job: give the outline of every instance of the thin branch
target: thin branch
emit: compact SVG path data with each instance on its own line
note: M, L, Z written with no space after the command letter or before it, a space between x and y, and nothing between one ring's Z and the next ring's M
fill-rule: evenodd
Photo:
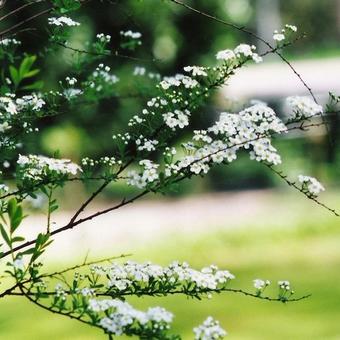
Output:
M45 0L37 0L25 4L13 10L5 15L1 17L0 18L0 22L13 15L25 9L26 8L38 3L45 2Z
M29 22L39 17L51 12L53 9L53 7L50 7L46 9L41 11L30 17L25 19L14 25L0 32L0 39L1 39L6 35L10 33L16 29L16 28L20 27Z
M222 24L249 35L266 45L271 50L281 58L292 70L295 74L300 80L306 88L313 98L315 102L317 102L316 98L312 90L302 78L301 76L295 69L292 65L278 50L278 49L273 46L267 41L258 35L242 26L240 26L231 23L212 15L197 9L193 7L178 0L168 0L185 8L190 11Z
M102 56L111 57L109 56L115 57L132 60L134 61L151 63L160 62L161 60L155 58L151 59L147 59L130 56L121 54L117 51L115 51L107 53L102 53L85 50L84 50L69 46L63 43L57 42L54 43L64 48L78 53L91 55L94 56Z
M329 207L323 203L319 201L316 197L313 196L308 194L304 191L294 182L288 179L287 175L286 175L281 171L277 170L271 165L265 164L267 167L282 179L290 186L294 188L298 191L300 192L309 199L313 201L317 204L334 214L335 216L340 217L340 215L336 210Z
M72 267L59 271L48 274L44 274L39 276L39 278L46 277L50 277L54 276L61 275L70 271L71 271L82 268L82 267L89 266L96 264L107 262L109 262L113 260L119 259L131 256L131 254L122 254L122 255L110 257L103 259L100 260L87 262L85 258L85 260L82 264L76 265Z

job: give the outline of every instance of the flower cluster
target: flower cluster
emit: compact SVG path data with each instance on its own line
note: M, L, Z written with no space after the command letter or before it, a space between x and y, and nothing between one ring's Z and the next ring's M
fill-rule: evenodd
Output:
M145 159L140 161L139 164L143 169L142 173L140 173L134 170L129 171L127 175L128 178L127 183L128 185L135 186L140 189L142 189L146 187L154 182L159 178L159 174L157 173L157 169L160 165L156 164L150 160Z
M52 17L48 18L48 23L51 25L62 27L65 26L73 27L71 26L79 26L80 24L80 23L75 21L70 18L65 16L60 16L62 17Z
M140 311L132 307L129 303L118 300L101 300L91 299L89 302L89 310L96 313L105 312L105 316L100 318L98 325L103 328L107 332L117 336L125 334L137 335L161 333L169 329L173 318L172 314L163 308L159 307L150 308L145 312Z
M208 76L207 72L205 67L193 66L186 66L185 68L184 66L184 71L192 74L193 77L199 76L203 76L204 77Z
M145 150L150 152L156 150L156 146L160 143L156 140L149 140L145 138L141 135L136 141L137 149L139 151L141 151Z
M142 36L143 35L139 32L134 32L130 30L126 31L121 31L120 34L121 36L126 37L133 39L140 39Z
M84 167L88 166L93 167L97 165L104 165L113 166L117 164L121 164L121 161L117 161L115 157L111 157L105 156L106 157L102 157L98 160L95 160L87 157L82 159L81 162Z
M85 88L88 88L88 92L90 90L95 90L98 94L98 92L102 92L106 90L111 90L112 86L116 84L119 80L119 78L115 75L110 73L111 69L110 67L105 65L102 63L98 65L98 66L89 78L88 80L85 84Z
M277 30L274 31L273 38L277 43L280 43L288 38L292 33L296 33L297 32L297 28L296 26L287 24L280 32Z
M35 93L16 98L16 95L8 94L0 98L0 130L1 134L0 141L0 146L3 147L15 148L17 145L15 140L15 136L20 130L24 133L30 133L38 129L32 127L32 122L41 111L46 104L44 100Z
M316 179L312 177L308 176L300 175L299 174L298 179L302 186L302 190L307 194L313 197L317 197L320 193L320 192L325 191L325 189L321 183Z
M97 34L96 37L101 43L109 43L111 41L111 37L110 35L106 35L103 33L99 33L101 34Z
M159 291L160 286L165 289L164 293L177 290L188 290L194 294L201 294L210 291L210 292L217 291L225 287L231 280L235 278L233 274L226 270L220 270L215 266L206 267L199 271L192 268L186 263L182 263L174 262L168 266L164 267L147 262L142 264L130 261L122 265L114 262L110 267L104 267L96 266L92 268L94 272L101 275L105 274L108 278L108 286L111 291L126 291L140 289L144 291L154 290Z
M262 162L266 162L270 164L278 164L282 161L276 149L272 146L270 136L271 132L281 133L287 130L286 126L276 115L274 111L261 102L243 110L239 114L221 113L219 120L207 130L194 131L193 142L182 144L189 155L171 164L166 164L166 176L180 173L187 168L193 174L207 173L214 163L231 162L237 158L237 151L242 148L249 150L250 158Z
M214 340L223 339L227 334L227 332L222 328L221 327L218 321L214 320L212 317L208 317L201 325L195 328L194 329L195 336L195 340Z
M237 63L252 59L253 61L257 63L262 62L262 57L261 57L255 52L256 48L255 46L251 46L246 44L240 44L233 50L228 49L226 50L219 51L216 55L216 59L231 62L235 62Z
M192 89L198 86L199 85L198 81L188 76L186 76L182 74L178 74L173 77L164 77L164 79L160 82L160 86L163 90L167 90L172 87L177 87L184 86L184 88L188 89Z
M321 105L317 104L314 100L308 97L302 96L293 96L287 98L287 103L290 107L292 111L292 115L289 117L294 120L309 118L323 113L323 109Z
M0 39L0 45L7 47L7 46L14 45L21 45L21 42L13 38L3 38L5 39Z
M254 287L259 291L263 291L266 287L270 285L270 281L268 280L265 281L261 279L256 279L254 280L253 281Z
M41 180L52 175L58 176L62 176L76 175L77 173L82 171L80 167L74 163L67 159L60 159L50 158L42 156L33 155L23 156L25 155L20 155L17 163L19 167L22 178L25 179L34 181Z
M290 289L290 282L286 280L282 280L284 281L278 281L278 285L280 289L286 291L290 291L291 287Z

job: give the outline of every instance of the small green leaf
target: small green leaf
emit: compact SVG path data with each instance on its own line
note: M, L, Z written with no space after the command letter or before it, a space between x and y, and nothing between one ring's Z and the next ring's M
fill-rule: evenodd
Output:
M19 236L12 238L12 243L19 242L21 242L25 240L25 239L26 238Z
M2 224L0 224L0 231L2 236L4 240L8 246L11 246L11 241L7 233Z
M10 75L13 82L16 87L18 86L21 80L19 74L18 70L13 66L11 65L10 64L9 69Z
M28 56L24 58L20 65L19 71L19 75L21 79L25 78L25 74L29 72L31 68L35 61L36 61L37 57L33 55L34 56Z
M32 70L24 74L23 78L29 78L34 76L38 74L40 71L39 69L35 69L33 70Z
M44 82L42 81L37 81L32 84L28 85L22 87L23 90L38 90L42 89L43 85L44 87Z

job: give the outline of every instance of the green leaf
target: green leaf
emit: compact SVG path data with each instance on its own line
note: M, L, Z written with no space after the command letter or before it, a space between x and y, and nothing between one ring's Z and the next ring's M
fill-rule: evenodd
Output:
M24 74L23 78L29 78L34 76L38 74L40 71L39 69L35 69L33 70L32 70Z
M11 241L7 233L2 224L0 224L0 231L2 236L4 240L8 246L11 246Z
M43 85L44 87L44 82L42 81L37 81L32 84L28 85L22 87L23 90L38 90L42 89Z
M13 198L8 201L7 208L8 214L10 218L14 215L17 209L17 200L14 198Z
M20 78L18 70L13 66L11 65L10 64L9 69L10 75L13 82L16 87L18 86L20 82Z
M25 238L20 236L19 236L12 238L12 243L17 242L21 242L25 240Z
M23 214L22 207L17 205L17 202L15 198L12 198L8 203L7 210L10 221L10 228L12 234L17 228L18 228L21 223L23 219Z
M30 70L35 61L36 61L37 57L33 55L34 56L28 56L24 58L20 65L19 71L19 75L21 79L25 78L25 76Z

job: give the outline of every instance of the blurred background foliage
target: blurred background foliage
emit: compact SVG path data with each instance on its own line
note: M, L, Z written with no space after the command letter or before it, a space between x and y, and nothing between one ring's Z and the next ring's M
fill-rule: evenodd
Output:
M46 119L41 123L39 138L27 139L27 152L52 154L58 149L63 156L77 161L84 156L97 157L111 154L111 134L125 131L128 119L143 109L148 98L152 97L154 81L132 76L135 65L142 66L149 72L171 75L181 72L185 65L213 65L216 51L232 47L241 42L256 44L261 51L265 50L261 44L243 33L207 19L164 0L117 0L113 1L92 1L82 7L75 19L83 24L72 32L69 45L83 50L87 41L93 40L98 32L112 35L111 49L142 59L146 62L110 57L105 61L121 80L118 87L121 96L102 101L98 104L77 106L57 117ZM313 0L217 0L211 1L199 0L191 1L186 3L233 23L246 27L271 41L273 30L279 29L286 23L298 25L300 33L306 32L306 36L284 51L290 59L316 59L340 56L339 42L340 36L340 0L317 1ZM331 138L327 138L325 131L320 128L315 135L295 135L292 139L277 142L284 156L285 166L294 175L299 172L309 172L325 181L337 181L340 162L338 149L339 119L333 119L330 130ZM204 183L199 180L183 187L180 191L224 190L246 188L262 188L276 186L280 184L266 169L240 155L240 160L228 167L220 167L213 170ZM44 70L42 77L47 88L56 88L58 81L68 76L76 75L76 53L58 46L47 58L40 59L40 67ZM22 49L34 54L45 46L47 35L41 27L46 27L46 17L41 17L27 26L33 30L26 30L17 35L23 42ZM221 94L216 94L205 107L194 114L194 128L203 127L215 119L218 112L235 108L235 103L229 101ZM133 52L121 50L119 32L129 29L143 33L143 45ZM43 8L45 4L38 4L8 21L5 25L11 25L35 13L38 8ZM268 101L282 114L281 98L273 98ZM17 7L19 1L9 1L6 10ZM241 98L237 104L238 108L252 98ZM269 56L269 61L276 62L276 56ZM93 70L94 65L90 65L84 72ZM114 190L111 195L121 194Z

